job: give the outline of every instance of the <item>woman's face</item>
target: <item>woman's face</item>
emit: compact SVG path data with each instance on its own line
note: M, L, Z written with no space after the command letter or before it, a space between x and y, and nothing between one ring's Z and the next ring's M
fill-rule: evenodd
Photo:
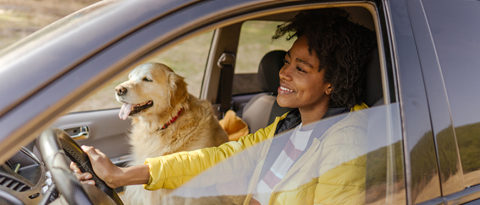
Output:
M283 107L298 108L302 110L308 111L312 109L324 108L328 108L329 99L330 99L329 95L332 89L331 84L324 81L324 69L318 73L319 61L314 52L310 54L308 50L308 43L306 37L302 36L296 40L291 49L287 53L285 57L284 64L279 73L280 81L280 86L278 89L277 103Z

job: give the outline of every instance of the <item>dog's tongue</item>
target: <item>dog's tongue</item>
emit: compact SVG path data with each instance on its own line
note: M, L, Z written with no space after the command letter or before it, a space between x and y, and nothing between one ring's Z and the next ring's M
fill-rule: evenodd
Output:
M123 120L126 120L130 113L131 112L132 104L126 103L124 103L121 108L119 114L119 118Z

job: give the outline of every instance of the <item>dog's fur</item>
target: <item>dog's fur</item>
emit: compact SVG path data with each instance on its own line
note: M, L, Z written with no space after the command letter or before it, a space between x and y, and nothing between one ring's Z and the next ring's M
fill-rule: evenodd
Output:
M116 87L116 97L119 102L136 105L151 101L153 102L153 106L135 113L130 113L129 117L132 118L132 128L130 136L130 142L132 146L133 162L129 165L143 165L146 158L158 157L181 151L189 151L207 147L218 146L228 140L228 136L219 124L213 113L210 103L204 100L200 100L187 92L187 85L182 77L174 73L173 70L165 65L157 63L147 63L139 66L132 71L129 75L129 80L121 84ZM126 188L125 194L128 204L160 204L162 197L170 191L166 190L149 191L144 190L143 186L130 186ZM165 129L160 129L169 121L176 116L180 109L183 109L178 118ZM120 119L124 109L123 106L120 115Z

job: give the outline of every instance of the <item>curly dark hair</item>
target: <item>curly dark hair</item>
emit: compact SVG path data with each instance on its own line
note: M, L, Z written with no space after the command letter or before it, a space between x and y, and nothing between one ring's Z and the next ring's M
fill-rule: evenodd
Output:
M305 36L308 41L309 50L310 54L315 53L318 58L320 63L318 71L325 69L325 73L324 77L326 82L331 83L333 88L330 97L330 107L346 107L351 108L364 100L365 94L364 86L365 82L365 72L364 66L368 61L370 57L370 53L376 45L376 37L374 32L358 24L349 21L349 15L345 10L336 8L330 8L328 9L322 9L301 11L291 20L283 24L278 26L275 35L271 38L275 40L287 34L287 40L297 37Z

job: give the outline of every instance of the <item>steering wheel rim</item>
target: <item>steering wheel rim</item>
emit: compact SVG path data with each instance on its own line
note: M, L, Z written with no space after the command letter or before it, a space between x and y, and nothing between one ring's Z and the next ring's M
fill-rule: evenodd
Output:
M99 178L94 172L88 157L79 146L65 131L55 128L51 128L44 131L39 138L39 148L46 166L50 171L59 191L64 197L69 204L92 204L92 198L99 199L93 196L89 196L89 192L85 190L81 183L70 169L67 161L64 157L66 156L76 163L78 168L83 172L89 172L92 174L92 178L95 182L95 186L99 188L105 194L117 205L123 205L115 190L107 186L105 182Z

